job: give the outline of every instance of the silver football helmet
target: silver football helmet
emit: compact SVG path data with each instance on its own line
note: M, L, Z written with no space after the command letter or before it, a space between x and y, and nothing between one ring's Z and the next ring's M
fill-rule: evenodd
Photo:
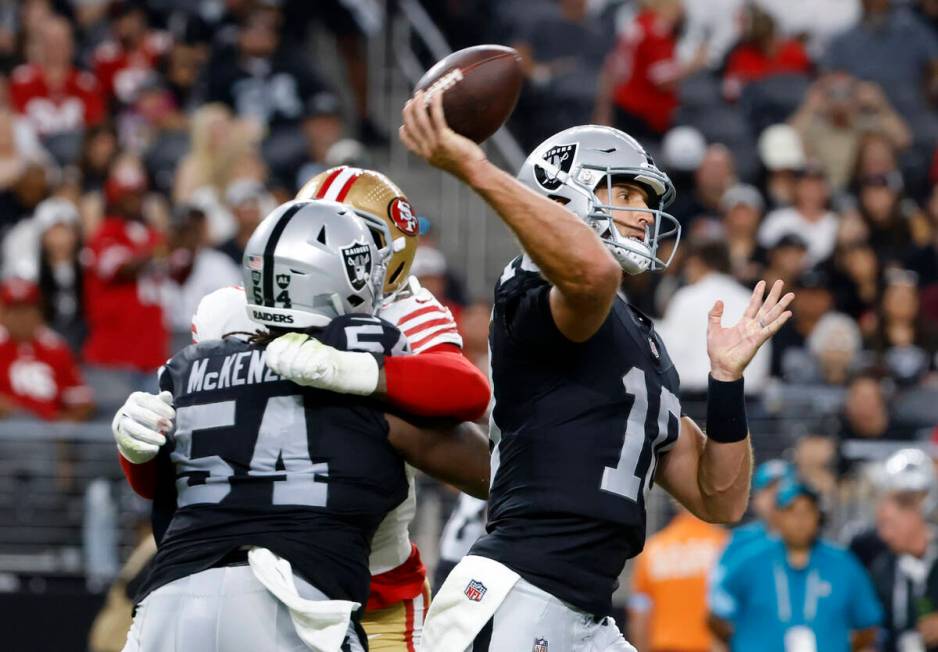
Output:
M391 237L386 224L380 219L359 215L350 207L331 201L315 200L311 201L291 201L277 207L258 226L245 247L242 268L248 315L253 321L268 326L292 329L327 325L333 318L346 313L374 314L381 301L385 274L390 254Z
M897 451L888 457L883 464L879 478L880 489L887 493L920 493L925 496L921 506L922 513L928 518L934 515L938 507L938 483L932 459L922 450L914 448L906 448Z
M681 227L677 219L663 210L675 199L675 189L667 174L658 168L644 149L634 138L619 130L607 126L584 125L570 128L553 135L534 149L522 166L518 176L520 181L549 198L563 201L567 208L586 221L599 235L626 273L633 274L666 268L672 260L680 239ZM602 203L595 192L601 183L606 184L611 198L613 181L624 178L645 188L649 196L649 207L645 209L626 209ZM612 211L643 211L653 215L653 225L646 227L643 240L623 236L615 226ZM666 261L658 257L660 243L669 238L674 238L674 246Z

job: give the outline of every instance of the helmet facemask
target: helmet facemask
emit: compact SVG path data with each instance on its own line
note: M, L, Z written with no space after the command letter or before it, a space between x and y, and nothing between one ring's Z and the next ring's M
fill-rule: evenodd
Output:
M543 168L546 174L560 182L563 188L574 193L557 193L552 196L567 199L566 206L594 229L625 272L634 275L648 270L657 271L667 268L673 258L680 240L681 226L676 218L662 209L672 201L676 193L665 173L648 168L602 166L583 163L573 173L565 173L547 161L538 161L533 165ZM594 191L604 183L609 197L613 197L613 187L617 178L635 184L648 191L650 208L627 207L603 203ZM646 225L644 238L640 241L621 234L614 221L615 212L645 212L652 216L652 225ZM674 238L674 243L666 260L662 260L658 255L661 242Z

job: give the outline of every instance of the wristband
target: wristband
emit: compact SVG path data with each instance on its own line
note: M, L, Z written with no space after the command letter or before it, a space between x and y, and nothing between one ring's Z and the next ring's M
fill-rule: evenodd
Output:
M720 443L731 443L744 440L748 435L748 427L745 407L743 379L727 382L715 380L712 376L708 376L708 387L706 432L708 439Z

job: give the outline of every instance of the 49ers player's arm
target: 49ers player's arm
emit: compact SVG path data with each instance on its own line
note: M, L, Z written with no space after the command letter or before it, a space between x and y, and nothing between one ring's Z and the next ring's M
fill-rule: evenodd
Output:
M621 278L621 268L590 227L560 204L538 194L490 162L481 148L470 140L452 131L446 124L442 106L442 92L433 96L428 111L421 91L405 105L403 112L404 123L400 129L401 141L413 152L421 156L431 164L452 174L474 189L498 214L519 239L522 247L553 286L550 295L551 314L559 330L570 340L580 342L589 339L603 324L612 306Z
M389 413L386 417L389 425L389 442L409 464L444 482L452 485L466 493L480 499L487 499L490 473L488 440L477 426L468 422L459 425L443 424L423 424L419 426Z
M697 517L710 523L734 523L744 515L747 506L752 465L752 452L749 438L729 443L722 443L708 439L693 420L682 416L679 436L675 446L664 455L659 467L657 478L662 487Z

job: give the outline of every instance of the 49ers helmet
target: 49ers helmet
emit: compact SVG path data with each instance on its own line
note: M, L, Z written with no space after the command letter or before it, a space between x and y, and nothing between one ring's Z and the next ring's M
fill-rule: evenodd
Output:
M358 215L366 219L383 221L390 233L391 242L378 245L390 247L391 255L383 288L384 294L390 296L402 288L408 279L418 243L419 227L417 218L409 201L402 191L386 176L376 171L346 166L340 166L322 172L308 181L295 196L298 200L321 199L337 201L353 208Z
M327 325L333 318L346 313L374 314L382 299L382 287L390 251L387 247L379 248L371 231L375 227L357 216L350 207L331 201L295 201L280 205L260 223L246 245L242 265L248 317L262 325L291 329ZM387 227L380 221L385 243L390 240Z
M675 188L666 173L659 169L645 150L634 138L619 130L607 126L584 125L566 129L550 137L536 147L523 164L518 175L520 181L548 198L563 201L565 206L591 226L599 235L625 272L635 274L651 269L657 270L666 268L672 259L680 238L681 227L676 218L663 210L675 199ZM624 208L602 203L594 191L604 183L612 197L612 184L621 178L637 184L648 192L648 209ZM623 236L613 223L613 212L623 210L647 212L653 216L653 226L646 227L643 241ZM658 256L659 243L668 238L674 238L674 246L666 261Z

